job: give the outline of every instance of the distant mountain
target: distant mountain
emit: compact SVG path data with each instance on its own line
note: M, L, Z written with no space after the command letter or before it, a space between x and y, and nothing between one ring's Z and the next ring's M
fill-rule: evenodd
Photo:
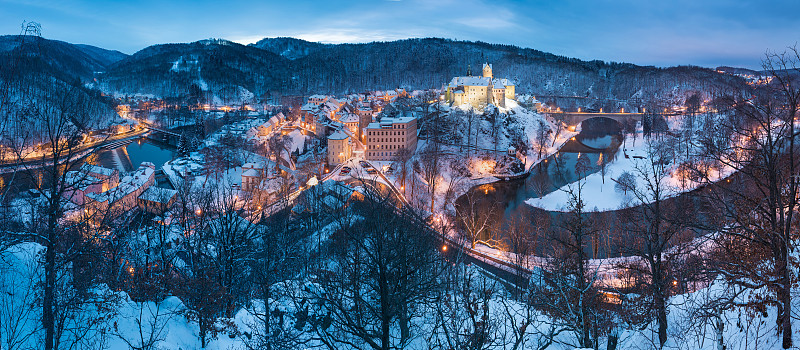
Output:
M238 100L255 98L252 92L260 94L267 90L285 85L288 74L286 69L288 60L272 52L224 40L210 39L191 43L157 45L148 47L112 65L106 74L102 75L101 85L105 90L127 94L140 93L161 96L186 96L211 91L217 98Z
M716 67L716 71L729 74L745 76L756 77L767 77L773 75L769 71L761 70L755 70L744 68L724 66ZM779 70L775 73L782 74L787 74L791 76L800 77L800 73L798 70L789 68L784 70Z
M7 59L16 50L28 58L29 69L45 70L62 80L69 80L77 78L83 81L91 80L95 72L105 71L110 65L126 57L126 55L118 51L108 50L88 45L74 44L56 40L52 40L39 37L24 37L17 35L0 36L0 57ZM35 64L35 68L29 64Z
M37 124L37 118L29 118L33 114L43 114L61 111L71 115L71 120L76 127L87 130L102 129L119 118L114 109L114 101L97 90L89 87L95 74L106 70L109 65L125 57L122 53L86 45L77 45L55 40L50 40L35 36L0 36L0 86L3 92L4 105L0 113L0 119L3 126L0 130L0 140L21 139L30 132L34 138L45 135L46 124Z
M89 45L81 44L75 45L85 53L90 56L101 64L105 68L129 56L129 55L123 53L115 50L109 50Z
M755 76L764 74L763 71L758 71L746 68L733 67L725 66L719 66L714 70L721 72L729 74L740 75L751 75Z
M265 38L255 43L249 45L251 46L274 53L291 60L295 60L300 58L305 57L314 52L324 49L330 45L315 42L311 42L299 39L288 37L278 37L276 38Z
M225 99L239 95L259 97L274 94L343 93L392 88L421 89L440 88L454 76L466 74L469 65L476 75L485 61L493 64L495 76L508 78L516 82L518 92L564 100L564 96L571 97L572 103L587 104L593 98L620 100L655 97L680 103L687 94L698 91L736 93L748 88L743 79L706 68L685 66L667 68L647 67L624 63L580 60L515 46L432 38L353 44L319 44L291 38L268 38L250 46L217 40L151 46L114 64L101 80L104 90L122 93L149 93L161 96L187 96L195 86L211 95Z

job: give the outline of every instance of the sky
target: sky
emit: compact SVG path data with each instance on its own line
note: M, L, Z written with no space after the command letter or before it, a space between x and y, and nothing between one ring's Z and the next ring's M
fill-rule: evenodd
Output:
M264 37L286 36L329 43L384 41L414 37L439 37L515 45L532 48L562 56L660 66L693 65L712 67L724 65L758 69L766 50L781 52L800 41L800 0L572 0L530 1L508 0L379 0L317 1L301 0L277 1L131 0L0 0L0 34L18 34L23 20L41 23L42 35L47 38L92 45L131 54L150 45L164 43L189 42L209 38L223 38L248 45Z

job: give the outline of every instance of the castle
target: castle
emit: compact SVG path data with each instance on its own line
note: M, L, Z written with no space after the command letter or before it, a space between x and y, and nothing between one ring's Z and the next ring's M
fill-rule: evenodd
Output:
M472 76L469 67L467 76L454 77L451 82L447 85L444 98L450 103L457 105L468 104L477 108L490 103L500 107L505 107L505 99L515 99L515 86L507 79L493 78L492 64L484 63L482 71L482 76Z

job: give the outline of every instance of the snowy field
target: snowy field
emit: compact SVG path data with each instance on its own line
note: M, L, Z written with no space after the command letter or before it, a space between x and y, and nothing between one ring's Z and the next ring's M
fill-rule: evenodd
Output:
M139 348L145 342L160 350L201 349L198 325L188 317L189 312L181 300L172 295L158 302L134 302L123 292L114 292L101 285L94 291L107 297L109 301L104 309L97 309L93 303L88 303L78 310L71 310L71 317L66 326L77 333L66 332L62 337L62 345L73 345L77 349L92 348L117 349ZM751 318L736 311L724 311L704 322L692 317L703 304L728 292L730 287L718 280L708 287L695 292L671 297L669 311L669 340L666 348L717 350L716 338L721 335L728 350L761 349L780 349L780 339L775 336L775 307L767 308L763 314ZM13 246L0 254L0 325L5 345L11 343L16 348L36 348L40 338L40 308L36 306L35 284L42 282L41 260L44 249L33 242ZM205 349L218 350L247 349L248 334L252 334L258 321L254 313L263 310L263 302L254 299L251 306L239 310L232 318L219 320L225 330L209 341ZM619 337L618 349L651 349L657 342L656 329L651 325L642 329L624 325L617 330ZM508 317L514 317L519 323L526 312L523 306L498 289L488 302L489 312L493 319L509 325ZM527 344L539 343L550 328L559 323L533 310L532 317L536 320L528 331ZM433 331L430 323L418 318L421 328L416 331L427 336L417 336L407 349L422 350L430 346L424 341ZM574 336L569 332L561 332L548 349L561 350L575 350ZM270 301L273 308L291 313L297 311L291 302L285 298ZM277 284L297 293L302 289L298 284ZM80 321L101 316L100 322L81 325ZM601 337L600 348L604 350L606 339ZM718 332L717 321L724 325L724 330ZM750 297L743 293L738 299L745 301ZM307 333L298 333L299 337L313 337ZM332 228L324 227L321 232L329 232ZM321 345L311 341L307 346ZM795 320L795 327L800 326L800 321ZM466 267L467 271L475 267Z
M645 193L649 182L656 178L649 169L653 150L660 141L655 138L644 138L640 135L633 137L628 134L623 144L616 153L612 162L606 165L605 175L599 171L589 175L580 181L565 185L559 189L540 198L530 198L525 202L529 205L551 211L568 211L568 204L571 197L570 192L577 193L578 187L582 186L581 196L587 211L608 211L640 205L643 201L652 202L650 196L637 197L629 191L625 193L616 189L616 181L625 172L631 173L636 181L636 188ZM662 199L672 197L695 189L702 184L681 176L673 158L673 162L667 166L663 175L658 176L663 193ZM718 181L731 175L733 169L723 168L721 172L711 174L711 180ZM637 132L641 134L641 128Z

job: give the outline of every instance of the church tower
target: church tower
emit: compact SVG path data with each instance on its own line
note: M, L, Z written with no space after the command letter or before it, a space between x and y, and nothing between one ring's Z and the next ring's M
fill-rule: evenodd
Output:
M483 77L487 77L491 79L493 78L492 67L490 64L486 63L483 65L483 69L482 71L483 73Z

